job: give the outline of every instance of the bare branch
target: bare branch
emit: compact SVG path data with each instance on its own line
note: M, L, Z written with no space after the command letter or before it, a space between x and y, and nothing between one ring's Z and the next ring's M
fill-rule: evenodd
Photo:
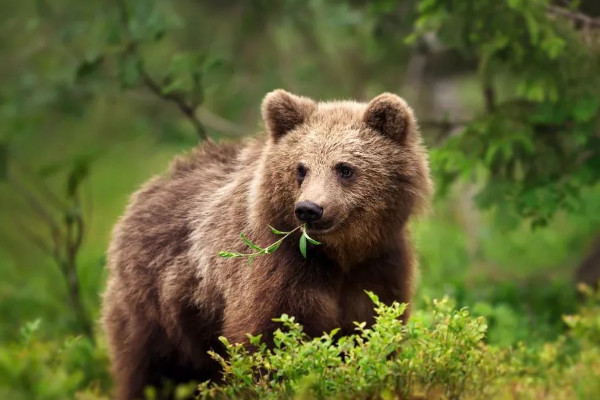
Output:
M580 24L588 28L600 28L600 18L595 18L581 12L569 9L554 5L548 5L548 13L553 16L557 16L566 19L570 20L571 22Z
M85 309L79 286L79 280L77 274L77 255L82 243L85 229L83 217L79 211L79 201L77 193L70 197L71 204L63 210L63 219L56 221L40 198L43 194L32 191L24 184L9 176L8 182L20 196L24 198L42 222L50 228L50 238L46 239L41 235L28 228L24 222L16 220L16 225L30 241L53 259L63 276L67 285L67 293L72 304L79 324L84 333L93 339L93 325ZM75 213L70 213L70 209L77 209Z
M60 236L60 230L57 223L44 206L26 186L22 184L17 180L8 177L7 181L27 202L33 210L41 219L47 223L54 235Z
M204 126L219 132L223 136L234 138L242 137L248 135L249 129L217 114L204 106L200 106L195 109L196 118L199 119ZM146 91L133 91L129 94L136 100L146 102L152 102L156 100L154 94L148 95Z
M220 116L207 109L204 107L200 107L197 111L197 115L200 120L204 122L204 124L228 136L235 137L240 137L244 136L248 134L248 130L244 127L232 122L231 121Z
M424 128L438 129L445 130L452 130L463 127L471 121L468 120L419 120L419 125Z
M12 168L13 168L21 172L19 175L26 175L30 178L33 177L38 178L36 181L36 187L40 193L42 195L50 202L52 202L57 209L63 212L67 207L66 203L61 199L49 188L44 180L40 179L39 175L35 173L32 169L25 165L21 163L16 163L13 159Z
M28 239L41 250L48 255L54 259L55 259L56 255L54 251L43 238L39 235L35 233L25 226L25 224L18 220L16 223L17 226Z
M201 121L195 117L195 108L188 104L182 96L174 93L165 93L163 89L147 72L140 63L138 67L139 72L146 87L157 96L163 100L173 102L193 125L197 132L201 140L207 140L208 138L204 127Z
M467 120L420 120L419 124L423 130L436 130L438 133L433 140L434 143L438 144L442 142L455 134L468 124L471 121Z

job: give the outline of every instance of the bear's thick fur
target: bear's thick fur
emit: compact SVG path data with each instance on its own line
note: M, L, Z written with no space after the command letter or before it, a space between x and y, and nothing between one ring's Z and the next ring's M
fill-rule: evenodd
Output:
M384 302L410 302L415 262L407 228L407 219L425 206L432 190L427 158L412 110L396 95L385 93L368 102L317 102L279 89L266 95L261 108L268 135L237 144L202 143L188 156L175 159L167 175L154 178L133 196L126 212L116 227L108 255L110 275L103 305L103 322L107 335L118 400L141 398L145 385L160 385L162 380L187 381L218 377L218 368L207 354L207 349L219 349L218 336L223 335L233 342L247 342L247 333L260 334L268 341L277 324L271 319L285 313L295 316L311 336L340 327L343 333L352 333L355 321L372 321L373 307L364 290L374 291ZM257 257L249 267L244 259L219 258L219 251L249 252L240 239L240 232L264 247L278 239L267 225L286 232L302 224L294 214L297 202L309 202L322 210L321 219L308 224L308 233L323 244L309 247L306 260L298 249L298 235L287 238L275 253Z

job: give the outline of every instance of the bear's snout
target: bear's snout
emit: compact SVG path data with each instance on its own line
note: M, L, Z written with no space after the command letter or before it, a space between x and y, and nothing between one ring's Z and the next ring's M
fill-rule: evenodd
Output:
M318 221L322 217L323 213L323 208L317 204L311 201L301 201L296 204L295 209L295 214L298 219L302 222L308 223Z

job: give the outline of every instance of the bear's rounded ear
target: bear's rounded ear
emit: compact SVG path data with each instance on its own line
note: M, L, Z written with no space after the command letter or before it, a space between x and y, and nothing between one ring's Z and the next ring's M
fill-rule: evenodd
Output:
M306 97L297 96L281 89L277 89L267 94L262 103L262 116L265 124L268 130L274 138L276 140L305 121L316 108L316 103L312 100Z
M366 125L384 135L404 144L406 139L414 130L416 126L415 118L412 110L403 99L396 95L391 93L383 93L374 98L368 105L363 117L363 120Z

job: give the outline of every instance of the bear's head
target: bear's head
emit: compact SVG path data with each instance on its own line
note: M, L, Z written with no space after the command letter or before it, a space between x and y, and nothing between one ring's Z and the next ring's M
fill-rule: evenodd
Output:
M391 93L380 94L368 103L346 101L334 102L316 102L311 99L294 95L283 90L276 90L266 95L262 105L262 115L269 137L254 185L256 211L254 215L263 226L267 224L286 231L306 222L309 235L322 242L326 248L342 251L349 248L361 248L368 252L378 246L385 246L396 238L409 216L422 209L430 196L432 189L426 152L423 146L413 112L403 99Z

